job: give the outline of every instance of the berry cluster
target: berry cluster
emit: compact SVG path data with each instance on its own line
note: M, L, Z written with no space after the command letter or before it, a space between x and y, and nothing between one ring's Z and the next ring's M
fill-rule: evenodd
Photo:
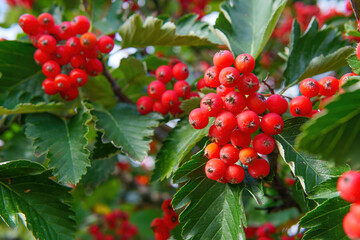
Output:
M149 96L144 96L138 99L137 104L137 109L143 116L151 112L158 112L164 115L168 114L169 112L173 115L181 114L183 112L180 107L181 99L188 99L192 97L199 97L198 93L194 92L191 92L191 88L189 84L186 80L189 75L189 71L187 66L183 63L176 61L173 66L171 61L170 66L164 65L158 67L155 73L157 79L149 84L147 90ZM170 83L173 78L176 80L173 86L172 90L167 90L166 84L170 85Z
M117 239L122 240L129 240L133 238L137 234L138 230L136 226L131 224L129 220L128 214L119 210L114 210L114 211L104 216L104 220L106 224L98 225L91 225L89 228L89 232L93 237L94 240L113 240ZM101 229L102 226L105 229Z
M42 72L47 78L43 81L42 86L45 93L49 95L54 95L59 93L62 98L69 101L74 100L79 95L78 88L84 86L88 80L88 75L93 76L99 75L103 70L102 62L98 59L99 55L99 51L105 54L109 53L114 47L114 40L108 36L103 36L98 39L94 33L88 31L90 27L90 23L87 17L83 16L77 16L70 22L65 21L58 25L56 24L52 15L48 13L41 13L38 18L30 14L25 14L19 17L19 24L22 29L29 37L34 45L37 49L34 54L35 61L42 66Z
M300 233L296 236L288 236L284 235L279 238L275 235L277 231L275 226L271 223L266 223L261 226L257 227L248 226L250 227L244 229L246 237L246 239L268 240L273 240L277 239L286 240L290 240L301 239L302 235Z
M341 197L346 201L352 203L349 214L348 212L343 220L343 228L347 236L351 239L360 239L360 187L359 189L360 181L360 172L356 171L348 171L343 174L338 180L337 185L337 189L339 192Z
M260 179L266 177L270 171L269 163L265 160L258 157L258 153L264 155L270 154L275 149L275 141L271 135L279 134L282 131L284 122L281 115L287 111L288 103L284 98L277 94L273 94L267 99L261 94L256 91L259 89L259 81L256 75L251 73L255 66L255 60L250 54L240 54L234 61L234 56L230 51L224 50L216 53L213 58L214 66L210 67L205 73L204 80L198 84L216 88L216 93L209 93L202 98L199 108L194 109L189 116L189 122L196 129L201 129L206 127L209 122L209 117L215 117L215 121L209 130L209 136L213 143L209 144L205 149L205 155L209 160L205 167L205 171L208 178L224 183L228 183L237 184L243 181L245 174L243 166L246 166L250 175ZM252 135L260 128L263 132L258 134L252 139ZM242 166L236 164L240 160ZM270 113L264 113L268 109ZM232 67L233 62L235 67ZM250 145L252 140L252 147Z
M171 203L171 199L167 199L169 200L165 200L162 204L162 209L164 213L164 214L163 218L154 218L151 224L151 228L155 235L155 239L158 240L165 240L169 238L170 236L170 230L174 229L177 225L179 223L178 220L178 214L174 211L172 206Z

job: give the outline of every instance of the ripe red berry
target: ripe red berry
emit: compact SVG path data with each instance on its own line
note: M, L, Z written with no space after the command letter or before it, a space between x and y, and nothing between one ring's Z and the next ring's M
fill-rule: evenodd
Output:
M19 24L23 31L27 34L36 34L38 30L39 26L39 23L36 17L30 14L24 14L20 16L19 20Z
M360 203L360 187L359 189L360 181L360 172L352 170L353 171L348 171L343 174L338 180L337 185L337 189L339 192L341 197L345 200L349 202L356 203Z
M260 125L263 132L269 135L276 135L280 133L282 131L284 124L282 117L279 114L275 113L269 113L265 115L264 115L262 119L261 120Z
M319 110L314 110L316 109L312 110L308 116L310 118L311 118L318 113L319 113Z
M189 115L189 122L191 126L193 126L194 129L202 129L206 127L208 125L209 121L208 117L207 116L203 114L202 110L200 108L196 108L191 111Z
M172 78L172 70L169 66L163 65L159 67L158 67L155 74L157 79L162 82L165 83L169 82Z
M354 214L356 217L356 218L360 220L360 203L353 203L350 208L350 212Z
M38 20L40 27L44 29L49 30L53 27L55 23L54 19L52 15L48 13L43 13L38 16Z
M66 46L68 53L69 51L72 55L76 55L79 54L82 48L81 44L80 43L80 39L76 37L73 37L69 38L66 42L65 46Z
M164 220L160 218L155 218L151 223L151 230L154 232L160 233L164 233L169 232L169 230L165 223L164 224Z
M223 108L223 102L221 98L221 97L214 93L210 93L206 95L201 99L200 107L205 115L209 117L215 117L219 114L220 114Z
M165 214L168 213L174 212L174 210L171 203L172 199L168 199L164 201L163 202L161 206L162 209Z
M340 78L339 83L339 87L342 87L346 82L348 78L348 77L353 76L357 76L357 74L353 73L348 73L346 74L345 74Z
M146 96L142 96L144 97L140 97L137 102L137 108L140 114L145 115L151 112L152 112L153 106L153 101L150 97Z
M346 214L343 220L343 227L344 231L349 238L352 239L360 239L360 220L356 215L351 212L350 212Z
M94 48L97 44L97 38L95 34L91 32L87 32L87 33L82 34L80 38L80 42L83 47L89 49Z
M238 114L245 108L246 104L246 99L243 95L238 92L234 91L233 91L229 93L225 96L224 104L225 108L225 109L231 112L236 115L237 114Z
M266 237L270 235L275 233L276 231L276 227L271 223L265 223L265 224L258 228L256 232L256 235L259 237Z
M54 60L60 64L61 65L67 65L69 63L70 59L70 53L65 46L57 46L56 50L52 55L54 56Z
M211 144L207 145L204 151L204 156L208 158L208 159L219 158L220 158L220 154L221 146L216 143L209 143Z
M51 58L51 56L47 53L44 52L39 49L37 49L34 53L34 59L36 62L36 63L41 65L45 63L45 62L50 60Z
M217 180L224 177L227 167L227 166L222 160L218 159L215 158L208 161L205 167L205 171L206 175L209 179L216 180Z
M226 67L221 70L219 76L219 83L225 87L234 87L239 83L240 79L240 74L237 69L236 69L232 67Z
M77 98L79 94L78 88L73 86L72 86L68 89L60 92L60 96L65 100L67 101L71 101Z
M330 96L328 97L327 97L321 100L319 107L320 110L323 110L325 106L333 100L334 96Z
M175 228L178 224L179 223L178 218L178 214L175 212L171 212L169 213L165 213L163 217L164 222L167 227L171 230Z
M186 99L189 99L195 97L200 97L200 95L196 92L190 92L190 93Z
M245 133L238 129L236 130L234 130L231 134L231 143L236 147L239 149L249 146L251 141L251 134Z
M255 178L260 179L264 178L269 175L270 171L270 166L268 162L266 160L262 159L257 159L252 162L252 163L248 165L248 171L251 176Z
M258 114L262 114L266 110L267 106L267 101L263 95L259 93L256 92L249 95L246 100L246 104L248 108Z
M56 51L56 45L57 43L55 38L50 35L43 35L39 38L38 43L38 48L42 51L47 53L51 53L55 51Z
M156 240L168 240L170 237L170 233L168 229L166 232L156 232L154 233L155 239Z
M319 91L320 95L327 96L331 96L335 94L338 91L339 87L339 82L336 78L329 76L327 77L325 77L319 80L320 89Z
M220 86L219 76L220 72L220 70L214 66L208 68L205 73L204 75L204 79L207 86L214 88Z
M50 60L50 61L45 62L42 67L42 71L45 76L51 78L53 78L59 74L60 74L61 69L58 63L54 61Z
M241 75L240 79L238 82L237 87L241 94L248 95L255 92L259 89L259 81L256 75L252 73L246 73L242 75Z
M54 83L56 88L60 91L64 91L68 90L71 86L71 83L69 77L65 74L58 74L54 79Z
M169 111L169 109L164 106L161 102L162 101L156 101L155 103L154 101L153 107L153 111L156 112L157 112L165 116Z
M277 94L272 94L267 100L267 108L268 108L270 112L272 112L276 113L280 115L284 114L286 112L288 108L288 103L286 99L281 96Z
M217 94L221 97L225 97L228 93L235 91L235 87L225 87L222 85L221 85L217 87L216 90Z
M160 81L156 80L156 81L151 82L148 86L147 90L150 97L154 99L160 100L162 95L166 90L166 87L164 83Z
M232 132L224 131L223 129L219 129L214 125L212 125L209 130L209 136L210 140L220 145L224 145L230 141L231 133Z
M308 98L304 96L300 96L293 98L290 102L290 108L289 106L290 112L294 117L303 116L307 116L311 113L312 109L312 104L309 98Z
M185 98L189 96L190 94L191 88L189 84L189 83L184 80L180 80L182 81L177 81L174 85L174 90L178 95L180 97Z
M90 27L90 23L89 19L85 16L80 15L78 16L77 16L72 20L71 25L73 29L73 31L77 34L82 34L87 33Z
M87 83L88 79L88 75L87 74L84 70L80 69L74 69L70 72L69 77L71 82L73 86L79 87L83 86Z
M257 152L254 149L250 147L246 147L242 149L241 149L239 153L239 158L242 164L246 165L250 164L255 160L258 158Z
M238 184L242 182L244 180L245 176L245 172L243 168L241 166L237 165L234 164L227 167L227 169L225 173L225 181L231 184Z
M189 71L187 66L183 63L177 63L172 69L172 73L175 79L180 80L186 80L186 79L189 75Z
M97 45L100 52L107 54L110 53L114 46L114 41L111 37L107 36L101 36L98 41Z
M70 58L70 63L73 68L77 68L81 67L85 65L86 61L85 57L81 55L75 55Z
M360 60L360 44L358 44L356 48L356 55L359 60ZM25 31L24 30L24 32L25 32Z
M275 148L275 140L270 136L264 133L260 133L254 137L253 142L252 144L255 151L261 154L266 155L271 153Z
M173 116L178 116L178 115L183 113L183 111L180 107L181 103L179 101L178 104L170 108L169 111Z
M318 82L314 79L310 78L306 78L300 83L299 87L301 94L309 98L311 98L316 96L319 94L320 86Z
M221 50L216 53L215 54L213 58L213 62L215 66L219 69L222 69L226 67L230 67L234 62L234 57L232 53L230 51L226 50Z
M206 83L204 78L201 78L197 83L197 85L196 86L198 91L201 92L201 89L207 87L208 87Z
M164 106L170 109L179 105L179 100L178 96L176 92L172 90L168 90L164 92L161 97L161 101Z
M70 38L71 37L75 36L75 32L73 30L70 22L64 21L66 22L62 22L59 26L59 36L62 40L66 40Z
M220 151L220 159L226 163L227 165L231 165L236 163L239 159L239 149L235 148L232 144L227 144L223 146Z
M214 123L216 127L223 129L228 132L231 131L231 132L236 128L237 124L236 117L230 112L224 111L218 115L217 116Z
M237 120L238 128L243 132L251 134L255 132L258 128L260 124L260 120L257 114L254 112L250 110L247 110L241 113L237 116Z
M88 74L92 76L97 76L102 73L103 69L103 67L102 62L98 59L90 59L86 62L85 67L85 69Z
M249 73L253 71L255 66L255 60L251 55L247 54L242 54L237 57L236 56L235 63L235 68L241 73Z
M58 89L56 88L53 80L48 78L44 80L42 84L42 88L47 95L54 95L58 93Z

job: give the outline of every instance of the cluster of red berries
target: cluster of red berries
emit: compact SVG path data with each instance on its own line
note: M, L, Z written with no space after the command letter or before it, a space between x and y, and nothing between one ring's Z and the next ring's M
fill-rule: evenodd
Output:
M268 240L270 240L279 239L275 237L276 231L276 227L271 223L266 223L261 226L257 227L253 227L249 226L249 227L244 229L246 237L246 239ZM300 233L296 236L281 236L280 239L283 240L290 240L301 239L302 235Z
M169 200L165 200L162 204L162 209L164 213L163 218L154 218L151 224L151 228L155 235L155 239L158 240L165 240L169 238L170 236L170 230L174 229L178 224L179 223L178 219L178 215L174 210L171 204L171 199L167 199Z
M171 66L163 65L158 67L155 73L157 79L149 84L147 90L149 96L144 96L138 99L137 104L137 108L141 115L145 115L151 112L158 112L164 115L168 114L169 112L173 115L181 114L183 112L180 107L181 99L188 99L192 97L199 97L198 92L191 92L191 88L189 84L186 80L189 75L189 70L186 64L176 61L174 65L168 64ZM176 80L173 86L172 90L167 90L166 84L171 85L170 83L173 78Z
M137 227L129 222L129 218L127 213L119 210L115 210L107 215L105 215L104 219L106 226L104 224L100 225L91 225L89 228L89 232L93 237L94 240L116 240L114 239L123 240L129 240L136 236L138 231ZM106 229L101 229L102 226Z
M337 189L339 192L341 197L346 201L352 203L349 214L348 212L343 220L343 228L347 236L351 239L360 239L360 187L359 189L360 183L360 172L352 170L344 173L338 180L337 185Z
M43 81L42 86L45 93L49 95L54 95L59 93L63 99L70 101L76 99L79 93L77 88L83 86L88 82L88 75L93 76L99 75L103 70L102 62L98 59L99 52L107 54L114 48L114 40L108 36L103 36L98 39L94 33L88 31L90 27L90 22L86 16L77 16L70 22L65 21L58 25L56 24L52 15L48 13L41 13L38 18L30 14L24 14L19 19L19 24L22 29L29 37L34 45L37 49L34 54L35 61L42 66L42 72L47 78Z
M277 135L282 131L284 123L281 115L287 111L288 103L284 98L276 94L272 95L267 99L261 94L256 91L259 89L259 81L256 75L251 73L255 66L255 60L250 54L242 54L237 56L235 60L233 54L227 50L216 52L213 58L214 66L210 67L205 73L204 78L198 83L202 86L206 86L216 88L217 93L209 93L202 98L199 108L194 109L189 116L189 122L196 129L201 129L206 127L209 122L209 117L215 117L215 121L209 130L209 136L213 143L209 144L205 149L205 155L209 160L206 165L205 171L208 178L224 183L228 183L237 184L242 182L245 176L245 172L242 166L235 164L240 160L243 166L247 166L249 174L255 178L264 178L269 174L270 170L269 163L265 160L258 157L258 153L264 155L270 154L275 149L275 141L271 135ZM260 127L263 132L258 134L252 139L252 136ZM270 113L264 113L268 109ZM235 67L232 67L233 62ZM252 140L252 147L250 145Z

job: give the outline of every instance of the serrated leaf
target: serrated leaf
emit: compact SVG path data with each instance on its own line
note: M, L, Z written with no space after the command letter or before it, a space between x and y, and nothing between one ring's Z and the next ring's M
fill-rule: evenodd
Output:
M119 33L122 38L122 48L133 47L141 48L148 46L172 46L183 45L192 46L213 45L214 43L210 41L205 33L210 31L205 31L203 30L209 27L206 23L201 26L201 35L197 35L199 32L191 32L192 27L189 32L181 32L185 35L180 34L176 32L176 26L173 22L168 22L164 23L161 19L149 16L143 22L140 15L135 14L130 17L127 20L120 28ZM198 24L196 24L197 29L198 31Z
M38 113L51 111L64 110L66 109L62 103L57 103L53 102L48 104L44 102L42 102L37 104L25 103L18 104L14 109L8 109L2 106L0 106L0 115L19 114L34 113Z
M36 163L22 160L5 163L0 165L0 216L12 229L16 226L14 221L17 213L25 213L27 228L31 230L37 239L66 240L74 239L76 224L74 220L74 213L68 204L71 199L70 189L59 184L49 179L52 175L48 172L38 173L43 167ZM29 168L29 172L27 175L24 169ZM12 178L7 178L12 175Z
M102 135L101 132L99 132L97 137L96 138L96 142L94 146L94 148L92 152L92 159L95 160L106 159L110 158L115 155L121 152L121 149L120 149L116 147L110 142L103 142L103 140L101 136Z
M310 192L309 197L311 199L328 199L332 198L337 197L339 196L339 192L337 190L337 184L338 178L331 178L314 187L312 191Z
M323 161L319 157L312 155L306 153L295 148L295 139L301 132L300 128L308 119L306 118L298 117L296 118L289 119L284 122L284 127L281 133L275 136L279 150L281 155L284 160L289 166L294 175L298 178L305 192L308 193L311 191L314 186L328 179L341 175L346 169L346 167L340 168L342 167L336 168L330 166L329 162Z
M344 233L342 224L344 216L349 212L350 203L346 202L339 197L335 197L337 198L332 198L326 201L313 210L307 213L300 221L300 226L308 229L305 233L303 237L304 240L320 240L327 239L346 240L350 239Z
M198 108L199 108L201 99L200 97L192 97L192 98L182 101L180 107L184 112L185 115L188 115L193 109Z
M264 201L264 197L263 182L254 178L245 170L245 178L243 182L244 184L244 189L245 189L250 193L257 203L258 205L262 205Z
M324 29L318 30L318 22L313 18L308 27L305 33L301 36L301 32L299 24L294 20L290 46L291 46L286 68L284 72L285 84L287 87L298 83L302 80L309 77L332 70L335 70L347 64L345 60L353 51L353 47L347 46L347 42L342 40L341 32L338 32L336 29L328 27Z
M353 160L356 162L360 153L360 148L358 147L360 143L360 108L359 104L360 98L360 89L353 92L346 92L334 97L334 99L325 106L325 111L304 125L303 130L296 140L297 146L301 149L305 150L310 153L316 153L329 160L334 160L338 163L342 163L347 160Z
M224 43L237 55L244 53L249 53L255 58L257 58L265 46L270 37L273 30L280 16L282 11L286 4L287 0L258 0L254 1L242 0L235 0L230 3L227 1L220 4L221 11L219 17L217 18L215 26L217 34Z
M97 130L103 132L102 138L105 143L111 141L116 147L121 148L124 152L128 154L137 161L142 161L150 149L149 145L154 132L154 128L158 126L159 122L162 118L159 114L153 113L144 116L139 114L135 106L123 103L121 103L109 110L107 110L99 106L95 107L92 113L97 118L96 125Z
M68 121L51 114L46 113L29 115L26 119L26 132L27 137L34 139L33 143L40 155L46 154L46 157L49 161L50 168L54 168L54 174L59 176L59 181L63 183L71 183L76 184L86 172L86 168L90 166L88 144L87 134L89 133L89 123L91 120L90 110L83 104L83 106L75 116Z
M357 74L360 74L360 62L356 55L352 55L347 58L347 61L353 72Z
M156 157L155 168L154 172L152 176L152 181L162 180L169 177L177 168L182 160L201 139L208 134L211 123L207 124L209 125L203 129L199 130L194 129L189 123L187 118L183 118L177 125L169 134L163 144L161 149Z

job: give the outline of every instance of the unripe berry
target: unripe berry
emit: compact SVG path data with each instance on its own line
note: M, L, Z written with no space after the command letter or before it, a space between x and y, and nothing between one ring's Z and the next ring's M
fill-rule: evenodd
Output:
M188 82L181 80L182 81L177 81L174 85L174 90L178 95L180 97L185 98L190 95L191 88Z
M157 79L162 82L166 84L168 82L172 79L172 70L169 66L163 65L159 67L158 67L155 74Z
M178 96L175 91L171 90L168 90L164 92L161 97L161 101L164 106L170 109L179 105L179 100Z
M301 94L309 98L311 98L317 96L319 93L320 88L320 84L314 79L310 78L306 78L301 82L299 86L299 91L300 89Z
M264 133L260 133L254 137L253 142L252 144L255 151L261 154L266 155L271 153L275 148L275 140L270 136Z
M98 41L97 45L100 52L107 54L111 52L111 51L114 47L114 41L111 37L107 36L101 36Z
M319 80L320 89L319 91L320 95L327 96L331 96L335 94L338 91L339 87L339 82L336 78L329 76L327 77L325 77Z
M253 71L255 66L255 60L251 55L247 54L242 54L237 57L236 56L235 63L235 68L241 73L249 73Z
M208 158L208 159L219 158L220 158L220 154L221 146L216 143L209 143L211 144L207 145L204 151L204 156Z
M214 93L210 93L206 95L201 99L200 107L204 114L209 117L215 117L219 114L220 114L223 108L223 102L221 98L221 97Z
M236 128L237 124L236 117L231 112L223 111L223 112L219 114L216 118L214 123L216 127L220 129L224 129L226 131L231 132Z
M224 176L226 172L227 166L222 160L218 159L215 158L208 161L205 167L205 171L206 175L209 179L216 180L220 179L220 178L224 177Z
M224 103L225 109L231 112L236 115L243 111L246 105L246 99L243 95L238 92L234 91L233 91L229 93L225 96L225 97Z
M349 202L356 203L360 203L360 187L359 189L360 183L360 172L351 170L353 171L348 171L343 174L338 180L337 185L337 189L339 192L341 197L345 200Z
M248 108L258 114L261 114L266 110L267 106L267 101L263 95L259 93L256 92L249 95L246 100L246 104Z
M241 149L239 153L239 158L242 164L246 165L250 164L255 160L258 158L257 152L254 149L250 147L246 147L242 149Z
M232 132L224 131L223 129L219 129L214 125L212 125L209 130L209 137L211 141L215 142L220 145L224 145L230 141L231 133Z
M43 13L38 16L38 20L40 27L44 29L49 30L54 26L54 19L52 15L48 13Z
M77 34L82 34L87 33L90 27L90 23L89 19L85 16L79 15L80 16L76 16L71 22L71 25L73 29L73 31Z
M153 107L153 111L156 112L157 112L165 116L169 111L169 109L164 106L161 102L162 101L156 101L155 103L154 101Z
M51 78L53 78L59 74L60 74L61 69L58 63L54 61L50 60L50 61L45 62L42 67L42 71L45 76Z
M70 80L73 86L79 87L83 86L87 83L88 79L88 76L84 70L80 69L74 69L69 73Z
M200 108L196 108L191 111L189 115L189 122L191 126L193 126L194 129L202 129L206 127L208 125L209 121L208 117L207 116L203 114L202 110Z
M294 117L303 116L307 116L311 113L312 109L312 104L308 97L303 96L299 96L294 98L290 101L290 108L289 106L290 112Z
M275 135L280 134L283 128L284 124L282 117L279 114L275 113L269 113L265 115L264 115L262 119L261 120L260 125L263 132L270 135Z
M225 174L225 181L231 184L238 184L242 182L244 180L245 176L245 172L243 168L241 166L237 165L231 165L227 167Z
M220 72L220 70L214 66L208 68L205 73L204 75L204 79L207 86L214 88L220 86L219 76Z
M240 79L240 73L235 68L231 67L226 67L221 70L219 76L219 83L225 87L234 87L239 83Z
M239 157L239 150L236 148L231 144L227 144L223 146L220 151L220 159L226 163L227 165L231 165L236 163L238 161Z
M262 159L257 159L252 162L252 163L248 165L248 171L251 176L255 178L260 179L264 178L269 175L270 171L270 166L268 162L266 160Z
M235 91L235 87L225 87L222 85L221 85L217 87L216 90L217 94L221 97L225 97L228 93Z
M288 108L288 103L286 99L281 96L277 94L272 94L267 100L267 108L268 108L270 112L272 112L276 113L280 115L284 114L286 112Z
M60 91L60 95L63 99L67 101L71 101L77 98L79 94L78 88L73 86L72 86L66 90L62 91Z
M249 146L251 142L251 134L242 132L241 130L237 129L238 130L234 130L231 134L231 138L230 139L232 144L239 149Z
M237 116L237 124L239 129L243 132L251 134L255 132L258 128L260 124L260 120L258 116L255 112L248 110L241 113Z
M23 31L27 34L36 34L38 30L39 26L39 23L36 17L30 14L24 14L20 16L19 20L19 24Z
M153 101L150 97L146 96L142 96L144 97L140 97L137 102L137 108L140 114L145 115L151 112L152 112L153 106Z
M189 75L189 71L187 66L183 63L177 63L172 69L172 73L175 79L180 80L186 80L186 79Z
M240 79L238 82L237 87L241 94L248 95L255 92L259 89L259 81L256 75L252 73L248 73L241 75Z
M216 53L215 54L213 58L213 62L216 67L220 69L222 69L226 67L230 67L233 63L234 61L234 57L232 53L230 51L226 50L221 50Z
M152 82L148 85L147 91L149 96L154 99L160 100L162 96L162 94L166 91L166 87L164 83L160 81L157 80Z

